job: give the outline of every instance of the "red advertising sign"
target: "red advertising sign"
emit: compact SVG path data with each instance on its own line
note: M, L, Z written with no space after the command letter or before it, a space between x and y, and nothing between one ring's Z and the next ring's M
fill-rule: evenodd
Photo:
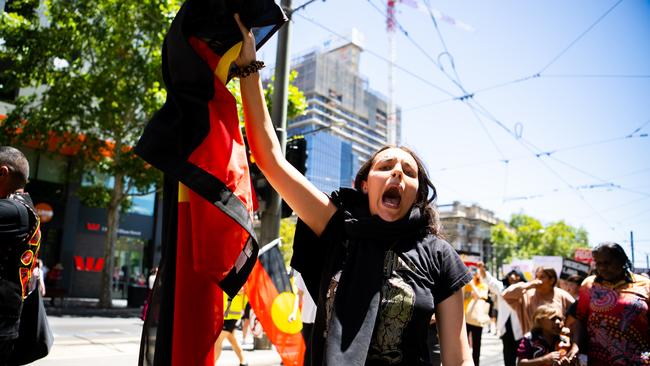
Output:
M592 252L592 248L579 248L575 250L574 259L579 262L590 264L593 262Z

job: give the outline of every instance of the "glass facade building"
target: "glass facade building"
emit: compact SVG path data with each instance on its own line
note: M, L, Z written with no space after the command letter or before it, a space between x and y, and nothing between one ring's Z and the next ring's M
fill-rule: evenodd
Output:
M339 187L351 187L356 173L361 165L378 149L386 144L388 140L387 122L389 115L387 98L369 88L367 80L359 73L359 59L363 49L356 43L347 43L322 50L312 51L295 59L292 66L299 74L293 83L305 94L308 105L306 113L288 122L288 136L303 134L307 140L308 159L306 177L320 189L328 193ZM401 138L401 110L397 106L395 113L397 144Z

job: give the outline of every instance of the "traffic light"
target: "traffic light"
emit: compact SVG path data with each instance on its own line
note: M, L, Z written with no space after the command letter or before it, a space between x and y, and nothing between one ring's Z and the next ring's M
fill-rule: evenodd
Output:
M307 160L308 156L307 147L307 141L303 138L298 138L287 141L286 149L286 153L285 155L288 162L298 170L301 174L305 175L307 170ZM282 200L281 217L284 218L291 216L292 212L291 208Z

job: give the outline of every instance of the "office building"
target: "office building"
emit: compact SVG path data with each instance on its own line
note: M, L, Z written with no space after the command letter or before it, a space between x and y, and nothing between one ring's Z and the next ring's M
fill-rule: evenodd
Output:
M328 42L323 48L311 51L295 59L292 66L299 74L294 83L305 95L308 106L305 114L288 122L288 135L304 135L307 140L308 155L306 176L322 190L328 192L341 187L351 187L357 170L378 149L388 142L387 122L389 115L387 98L369 88L368 80L362 76L359 67L360 57L363 51L360 33L353 31L352 42ZM398 145L400 140L401 120L400 108L396 108L395 114Z

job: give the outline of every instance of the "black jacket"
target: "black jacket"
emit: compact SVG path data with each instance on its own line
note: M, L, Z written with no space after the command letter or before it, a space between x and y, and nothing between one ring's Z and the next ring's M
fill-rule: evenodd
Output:
M26 293L26 289L38 254L40 240L36 240L34 245L30 244L30 239L37 239L34 234L38 228L38 219L31 200L27 194L11 195L5 199L0 199L0 340L13 339L18 337L19 320L22 309L23 297Z

